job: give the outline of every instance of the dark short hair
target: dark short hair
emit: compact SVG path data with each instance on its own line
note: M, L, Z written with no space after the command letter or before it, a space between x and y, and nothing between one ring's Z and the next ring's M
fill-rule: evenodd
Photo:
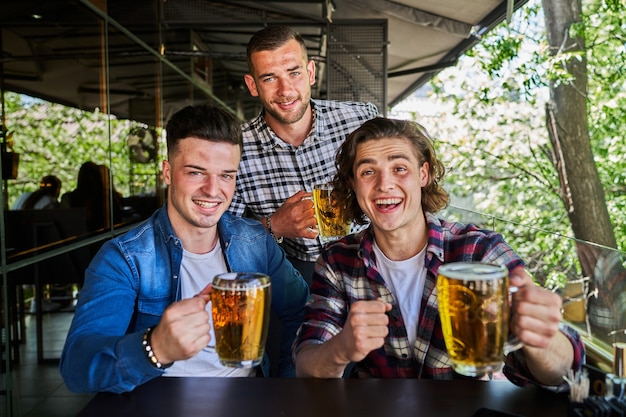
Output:
M177 146L180 140L191 137L201 139L205 139L214 142L225 142L240 146L239 147L241 151L243 147L242 135L240 123L232 114L221 108L208 105L198 105L194 106L188 106L178 111L171 117L166 126L168 157L174 154L177 150Z
M292 40L296 40L300 44L306 56L307 52L306 43L300 34L292 28L287 26L268 26L253 35L249 41L247 47L247 60L249 72L253 75L254 69L251 59L252 53L263 51L270 51L275 50Z
M366 224L367 220L352 190L351 182L354 178L353 169L358 145L373 140L383 140L389 138L406 138L413 146L421 167L427 161L429 165L429 182L422 190L421 203L424 211L434 213L446 207L449 201L449 195L439 184L445 174L445 168L443 164L437 157L430 136L424 127L415 122L378 117L365 122L348 136L346 140L338 150L336 158L338 169L333 179L334 191L337 201L343 201L347 210L346 216L360 224Z

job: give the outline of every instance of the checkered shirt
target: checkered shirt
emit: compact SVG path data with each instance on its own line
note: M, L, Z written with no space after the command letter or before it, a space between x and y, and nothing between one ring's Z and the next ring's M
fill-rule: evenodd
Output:
M243 215L247 210L259 219L272 214L291 196L301 190L311 192L314 184L330 180L336 171L335 153L347 136L364 122L378 115L376 107L370 103L339 102L316 100L311 100L315 121L310 133L300 146L295 147L281 140L269 127L264 120L263 112L253 120L242 125L244 147L237 177L236 191L229 210L238 215ZM282 245L288 255L304 261L315 261L321 251L321 243L316 239L285 239Z
M423 295L415 345L410 345L399 305L378 270L374 253L372 249L373 239L371 228L344 238L327 246L316 264L311 291L312 296L305 309L305 317L295 342L294 356L306 345L323 343L339 333L343 328L351 305L358 300L372 300L381 298L393 306L389 314L389 332L383 347L373 351L356 366L360 377L393 378L403 377L433 379L450 379L461 377L453 372L445 344L438 312L436 281L438 268L445 262L466 261L480 261L506 265L510 271L524 263L504 241L501 235L492 231L482 230L472 225L448 222L427 213L429 235L425 263L427 274ZM533 380L524 365L522 355L509 354L506 360L505 375L512 381L520 386ZM575 348L575 369L580 369L584 352L580 338L571 328L563 329Z

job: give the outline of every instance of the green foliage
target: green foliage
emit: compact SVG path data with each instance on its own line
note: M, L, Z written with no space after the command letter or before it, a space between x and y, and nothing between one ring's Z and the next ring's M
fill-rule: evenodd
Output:
M445 186L456 198L472 199L472 209L498 220L487 223L486 227L497 228L528 263L529 268L539 282L551 287L562 287L568 278L580 276L581 270L577 257L569 220L560 196L558 176L552 162L551 147L547 133L544 109L549 97L547 86L551 83L569 83L572 78L563 65L569 59L583 59L581 54L566 51L553 56L548 51L540 1L531 1L529 5L516 14L511 25L504 24L489 34L454 68L442 72L433 80L429 105L442 108L435 117L422 116L418 121L425 125L437 140L437 150L448 169ZM625 56L626 8L622 1L583 1L585 13L584 21L570 28L570 36L584 36L587 40L586 56L589 74L588 107L591 144L620 250L626 251L626 158L626 143L623 133L626 121L626 60Z
M626 161L623 157L626 147L623 132L626 121L626 4L622 1L593 0L584 2L584 21L587 31L588 56L588 118L591 144L597 164L598 172L604 188L608 209L614 226L619 249L626 249Z
M492 78L501 76L501 71L505 69L505 64L517 57L520 48L524 39L522 35L514 35L510 36L493 38L491 37L485 40L482 44L486 53L493 58L489 61L480 61L482 67Z
M76 188L76 179L78 171L83 162L91 161L111 167L115 188L125 196L129 195L131 182L129 152L126 143L127 136L133 127L139 126L138 123L114 118L98 112L89 112L8 92L5 96L5 104L7 111L7 129L13 132L14 151L20 154L18 178L8 182L9 208L24 191L32 191L38 188L39 181L44 175L54 174L62 180L62 194ZM144 172L147 167L140 167Z

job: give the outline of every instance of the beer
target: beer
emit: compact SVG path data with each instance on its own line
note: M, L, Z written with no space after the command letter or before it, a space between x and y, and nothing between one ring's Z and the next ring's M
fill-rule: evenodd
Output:
M332 191L332 184L326 183L324 184L315 184L313 192L313 197L319 234L322 242L326 242L338 239L350 233L350 222L346 220L341 205L333 198Z
M510 309L508 271L506 267L479 263L460 262L443 265L439 268L437 284L439 311L445 342L453 367L457 373L468 376L481 376L501 369L505 352L521 348L519 342L508 342L508 329Z
M255 273L228 273L217 275L213 281L211 296L216 351L222 364L231 367L253 367L260 363L264 354L269 322L269 316L271 301L271 293L270 278L266 275Z

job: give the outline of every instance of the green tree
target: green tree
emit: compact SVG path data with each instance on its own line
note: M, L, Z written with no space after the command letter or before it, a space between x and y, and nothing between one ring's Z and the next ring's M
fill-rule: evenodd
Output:
M126 141L132 128L145 126L133 121L116 119L96 111L89 112L9 92L4 95L7 112L7 129L12 132L13 148L20 156L18 178L9 181L8 190L9 208L18 196L24 192L36 190L39 181L44 175L53 174L62 180L62 192L70 191L76 187L76 178L79 168L83 162L90 160L110 167L116 189L127 197L131 192L131 178L129 152ZM139 174L156 173L155 165L134 167Z
M624 42L626 6L618 1L602 1L536 0L516 13L512 22L505 23L485 37L455 68L444 71L431 83L432 93L428 101L440 109L437 113L416 115L417 120L425 124L437 139L437 147L449 171L445 186L456 196L471 198L477 211L507 221L486 224L502 232L528 263L538 281L548 286L563 286L566 280L592 275L599 254L593 245L578 244L583 240L626 251L626 164L621 156L626 150L626 144L621 133L625 119L626 81Z
M553 152L553 162L559 175L560 194L575 236L579 239L615 248L616 242L604 197L604 191L596 167L591 146L587 117L588 84L587 75L587 48L585 43L586 27L582 20L581 0L542 0L546 24L549 56L554 67L564 72L566 79L555 77L550 80L550 100L546 106L546 121ZM579 245L579 256L583 272L587 276L592 276L598 256L586 253L587 245Z

